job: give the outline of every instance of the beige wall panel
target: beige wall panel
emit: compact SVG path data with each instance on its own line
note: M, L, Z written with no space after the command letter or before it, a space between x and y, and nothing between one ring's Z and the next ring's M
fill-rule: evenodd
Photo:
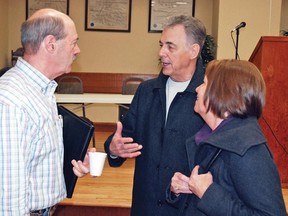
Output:
M0 39L1 37L0 44L0 69L7 65L9 61L7 51L8 53L8 2L5 0L0 0Z
M239 45L238 52L241 58L239 59L248 60L261 36L266 36L279 35L280 22L281 6L281 0L252 0L254 1L246 0L239 1L233 0L219 0L219 10L218 33L218 48L217 57L221 59L224 58L235 58L235 51L231 37L230 31L236 26L243 21L247 23L246 27L240 30L239 39ZM233 36L236 40L236 35L234 32Z

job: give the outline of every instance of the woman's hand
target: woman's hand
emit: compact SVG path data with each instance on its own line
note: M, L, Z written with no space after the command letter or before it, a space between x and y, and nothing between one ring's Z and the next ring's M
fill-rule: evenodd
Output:
M211 173L209 172L205 174L200 174L199 176L199 165L198 165L193 168L188 184L190 191L194 193L197 197L201 199L204 194L208 188L213 182L213 177Z
M178 194L183 193L190 194L192 193L189 188L188 181L189 183L189 177L186 176L179 172L176 172L172 178L171 180L171 184L170 189L173 193Z

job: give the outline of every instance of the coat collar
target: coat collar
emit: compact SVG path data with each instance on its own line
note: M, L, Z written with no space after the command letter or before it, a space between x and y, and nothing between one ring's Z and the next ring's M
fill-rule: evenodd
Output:
M257 118L253 117L249 117L244 119L239 118L235 118L221 128L216 133L212 135L207 139L201 142L198 147L195 142L195 136L192 137L186 140L186 147L189 164L194 164L194 154L199 146L205 145L209 145L231 152L235 153L241 156L243 156L250 147L265 143L267 142L258 123ZM245 139L242 138L245 137Z
M231 122L219 129L219 133L212 136L205 141L205 143L209 144L222 149L233 152L242 156L246 153L247 150L253 146L265 143L266 140L258 123L256 117L249 117L244 119L238 118L233 119ZM242 138L245 137L245 139Z

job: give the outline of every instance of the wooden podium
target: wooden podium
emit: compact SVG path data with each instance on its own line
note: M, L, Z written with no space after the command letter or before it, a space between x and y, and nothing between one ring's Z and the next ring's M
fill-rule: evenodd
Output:
M261 72L266 83L266 103L262 117L258 120L267 139L269 146L273 153L275 161L280 173L281 181L283 187L288 187L288 37L283 36L265 36L260 38L260 39L249 60L251 62L255 64Z

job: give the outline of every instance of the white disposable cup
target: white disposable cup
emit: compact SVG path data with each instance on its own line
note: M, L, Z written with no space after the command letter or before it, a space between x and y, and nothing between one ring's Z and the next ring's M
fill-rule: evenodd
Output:
M90 175L93 176L101 176L105 162L105 161L107 154L102 152L88 152L89 156L90 171Z

